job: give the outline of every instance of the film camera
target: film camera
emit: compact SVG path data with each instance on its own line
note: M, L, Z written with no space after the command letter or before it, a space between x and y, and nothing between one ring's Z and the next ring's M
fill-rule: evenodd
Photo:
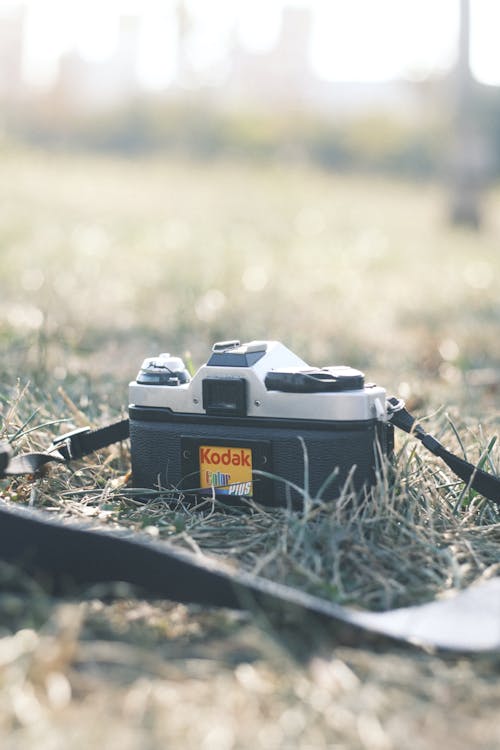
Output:
M312 368L278 341L228 341L214 344L210 358L191 379L180 357L164 354L144 360L136 380L129 385L129 410L133 481L136 488L176 488L188 495L214 495L229 502L239 497L250 497L265 505L301 504L305 486L310 495L333 500L349 478L357 491L373 485L379 456L391 454L393 446L393 427L388 423L385 388L365 383L363 373L348 366Z

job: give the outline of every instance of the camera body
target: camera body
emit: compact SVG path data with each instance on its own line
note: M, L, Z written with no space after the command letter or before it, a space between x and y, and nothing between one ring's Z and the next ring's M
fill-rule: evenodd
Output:
M145 360L137 377L129 386L129 411L133 483L135 487L177 489L186 495L215 496L230 503L247 496L267 506L302 505L304 493L330 500L337 497L348 479L356 491L372 487L380 457L391 454L393 446L393 427L388 421L385 388L365 383L363 373L350 367L312 368L278 341L252 341L243 345L238 341L214 343L210 359L191 378L180 358L164 354Z

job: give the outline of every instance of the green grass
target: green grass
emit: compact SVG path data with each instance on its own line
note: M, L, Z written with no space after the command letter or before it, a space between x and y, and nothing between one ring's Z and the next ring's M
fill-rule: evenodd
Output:
M445 445L498 474L500 461L494 437L498 427L500 226L487 206L484 231L478 235L447 227L445 197L439 186L327 174L302 167L98 159L20 152L2 155L0 175L0 376L0 436L13 438L17 451L47 447L53 434L87 421L96 426L115 419L126 406L128 384L146 355L171 350L202 364L214 339L278 338L314 365L346 363L359 367L394 394L401 393ZM316 622L259 621L250 617L140 599L127 587L94 587L60 599L12 567L0 565L0 736L4 748L122 747L305 748L491 748L497 746L498 657L434 655L401 646L381 649L366 642L341 646L339 633L320 630ZM56 515L114 529L124 527L231 560L233 564L354 606L381 609L425 601L498 573L499 512L455 481L446 468L408 438L399 436L391 483L382 476L371 502L354 513L347 502L326 506L313 499L305 516L281 510L241 514L210 506L198 512L156 498L144 506L123 490L130 456L114 447L71 468L57 468L34 485L28 481L0 482L0 493L7 502L33 503Z

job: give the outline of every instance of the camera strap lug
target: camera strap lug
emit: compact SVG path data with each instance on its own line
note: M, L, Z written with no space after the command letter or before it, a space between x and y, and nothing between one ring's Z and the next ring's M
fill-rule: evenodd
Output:
M396 412L400 411L405 408L405 400L394 397L390 397L386 400L387 412L389 417Z

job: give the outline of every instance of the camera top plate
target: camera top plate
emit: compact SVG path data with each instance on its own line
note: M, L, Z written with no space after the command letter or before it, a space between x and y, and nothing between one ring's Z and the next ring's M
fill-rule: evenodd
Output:
M253 341L243 344L238 341L216 343L207 363L199 369L190 382L166 384L145 382L144 373L145 361L141 370L141 382L133 381L128 388L130 405L167 409L178 414L204 415L217 413L221 416L236 414L246 417L311 420L348 421L370 420L387 421L386 389L373 385L364 385L363 374L351 368L341 367L317 369L313 368L278 341ZM212 409L214 405L207 394L217 392L217 410ZM207 380L211 382L209 389L204 384ZM227 389L227 404L223 397Z

